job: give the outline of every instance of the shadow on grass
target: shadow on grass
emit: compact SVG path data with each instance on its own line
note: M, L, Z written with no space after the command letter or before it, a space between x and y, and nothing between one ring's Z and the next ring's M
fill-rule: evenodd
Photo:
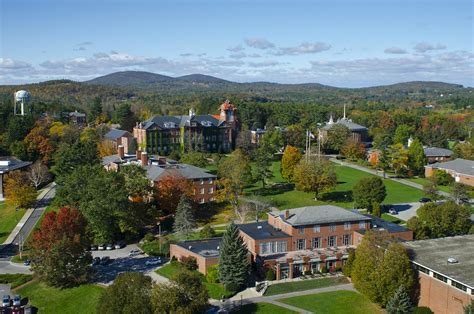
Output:
M261 188L253 190L254 195L267 196L276 195L281 194L294 190L294 186L293 184L283 183L277 183L279 184L274 184L270 186L266 186L265 188Z
M201 205L199 205L195 212L195 217L197 222L199 223L206 224L210 222L213 218L216 215L220 212L225 209L227 203L223 202L225 203L209 203Z
M333 191L331 192L325 193L322 198L322 200L326 201L339 202L347 202L345 203L353 202L353 195L352 191Z

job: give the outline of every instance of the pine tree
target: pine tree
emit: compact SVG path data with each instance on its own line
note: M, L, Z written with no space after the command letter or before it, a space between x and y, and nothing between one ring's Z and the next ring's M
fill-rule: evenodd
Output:
M173 228L174 228L175 232L185 235L187 235L192 231L195 226L195 221L190 200L184 193L181 197L177 207L174 224Z
M412 304L409 296L406 289L402 284L395 292L393 296L389 301L386 308L388 313L391 314L400 314L411 313Z
M233 223L228 226L223 238L220 250L219 273L220 280L229 291L236 291L245 284L249 271L249 263L247 253L247 247L240 236L238 227Z

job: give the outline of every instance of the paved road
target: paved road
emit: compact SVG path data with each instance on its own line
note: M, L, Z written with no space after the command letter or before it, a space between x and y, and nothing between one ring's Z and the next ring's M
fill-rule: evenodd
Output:
M0 261L0 274L16 274L20 273L25 274L32 274L32 273L29 268L20 264L13 263L9 261Z
M415 203L406 203L396 204L390 205L396 210L397 210L398 214L390 214L390 215L401 219L405 221L406 221L415 216L416 216L416 212L417 210L422 204L418 202L413 202Z

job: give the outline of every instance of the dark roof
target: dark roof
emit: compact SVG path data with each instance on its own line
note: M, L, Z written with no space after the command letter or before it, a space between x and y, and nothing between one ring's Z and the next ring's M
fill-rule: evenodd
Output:
M270 212L269 214L275 217L280 217L281 219L294 226L299 226L316 224L357 221L363 221L370 220L370 218L360 214L337 206L329 205L323 205L319 206L311 206L289 209L289 218L285 220L284 216L286 211Z
M149 180L155 181L159 181L160 178L170 175L173 176L181 176L188 179L197 179L216 178L216 176L207 172L207 170L201 168L186 164L179 164L175 165L162 167L155 165L144 166L147 171L147 176Z
M342 118L331 124L328 124L323 127L324 130L328 130L332 128L334 125L339 124L346 126L349 130L354 131L367 131L367 128L361 125L355 123L351 120L346 118L347 119Z
M449 161L437 163L431 165L425 166L428 167L449 170L454 171L457 173L472 176L474 176L474 162L473 160L469 160L458 158L457 159Z
M448 237L434 239L405 242L404 244L408 249L411 260L416 263L440 274L455 280L474 289L474 235L466 235L462 236ZM448 258L453 258L457 260L457 263L448 263Z
M28 161L22 161L16 158L17 157L12 157L2 156L4 157L0 157L0 174L5 173L23 168L28 166L32 163Z
M221 245L222 237L218 237L214 238L197 240L182 241L175 244L187 250L206 258L213 258L219 256L219 246Z
M428 148L424 148L424 150L425 156L430 157L446 156L448 157L452 155L453 153L454 152L448 149L433 147L426 147Z
M258 222L246 224L242 224L238 226L240 230L252 238L256 240L270 239L279 238L290 238L291 236L287 234L280 230L276 229L272 226L266 221Z
M371 218L371 229L373 230L377 230L381 231L385 230L389 232L390 233L396 233L409 231L410 230L405 227L401 226L392 222L387 221L378 217L372 215L366 214L365 216Z
M127 136L131 137L132 136L129 132L125 130L115 129L110 129L110 131L106 133L104 137L107 139L112 140L116 140L121 137Z
M190 125L191 121L194 121L204 127L217 127L222 126L223 122L211 115L196 115L192 116L186 115L181 116L155 116L141 123L142 128L147 129L153 126L157 126L161 128L166 129L177 128Z
M72 116L79 117L84 117L86 116L85 113L77 112L79 111L73 111L75 112L70 112L69 115L71 118Z

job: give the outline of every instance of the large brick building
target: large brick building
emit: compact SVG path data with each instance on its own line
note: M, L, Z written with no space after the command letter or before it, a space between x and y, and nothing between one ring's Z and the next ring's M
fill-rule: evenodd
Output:
M431 177L436 169L447 172L449 174L454 178L456 182L471 186L474 186L474 161L458 158L457 159L444 162L440 162L428 165L425 166L425 177Z
M327 138L330 131L335 125L342 125L348 128L350 132L350 136L349 138L357 142L367 142L369 138L368 137L368 130L366 127L353 122L352 120L346 117L346 110L344 105L344 113L343 117L334 122L332 115L331 115L329 120L324 127L321 128L321 136L323 140Z
M166 155L173 151L177 151L194 150L206 152L230 152L235 146L238 125L236 115L236 106L227 101L220 106L220 115L196 115L191 108L188 115L178 116L156 116L137 124L133 131L133 136L136 138L139 149L146 152Z
M383 230L387 231L395 237L405 240L413 240L412 232L403 227L384 221L379 221L372 216L364 215L338 207L330 205L297 208L269 213L267 221L239 225L241 235L251 255L251 259L259 267L274 268L277 279L297 277L306 271L320 271L323 267L332 270L343 265L348 256L348 248L355 247L359 244L365 232L370 229ZM179 259L187 255L196 257L196 253L189 249L187 243L179 243L171 246L169 254ZM219 262L215 259L210 263L206 256L198 253L197 261L199 265L205 262L207 266Z
M417 272L419 283L419 299L418 306L424 306L429 307L435 314L451 314L464 313L463 308L471 303L474 299L474 235L467 235L463 236L459 236L408 242L404 243L407 248L413 265Z

